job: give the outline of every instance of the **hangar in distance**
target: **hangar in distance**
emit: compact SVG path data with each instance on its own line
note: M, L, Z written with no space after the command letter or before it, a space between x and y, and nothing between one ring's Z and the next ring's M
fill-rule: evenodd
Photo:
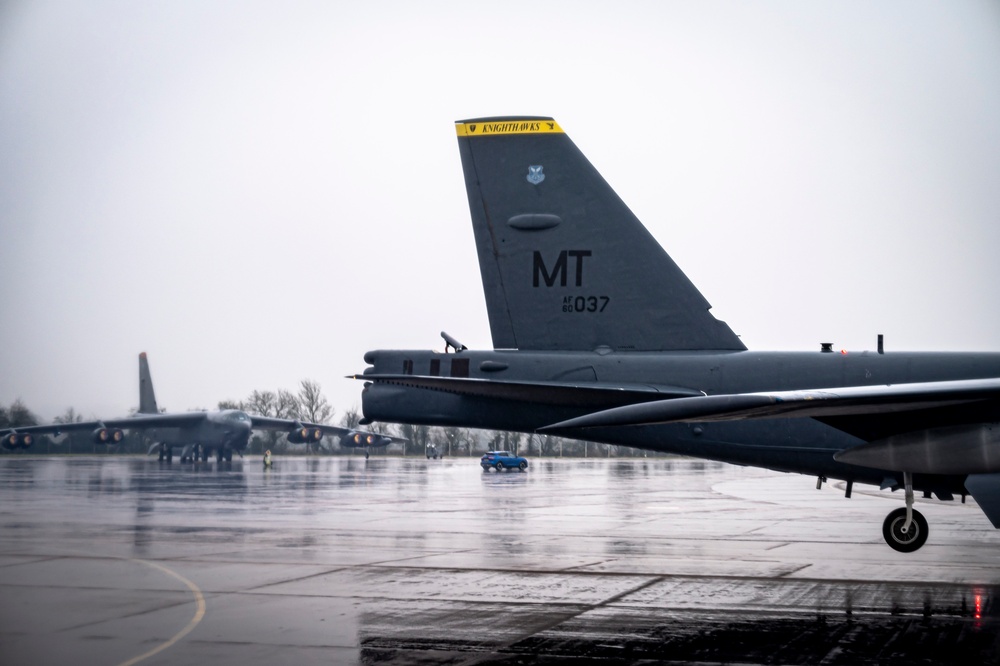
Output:
M319 443L324 436L338 436L344 445L353 448L364 447L366 459L368 448L387 445L400 439L374 433L298 420L256 416L237 409L169 413L161 413L157 405L146 354L139 354L139 384L140 404L138 412L134 416L94 421L21 427L6 429L0 432L0 443L7 449L29 448L37 434L59 434L75 431L90 431L94 443L112 445L122 441L126 430L141 430L154 440L149 450L149 454L158 453L160 460L172 461L175 451L183 461L207 460L213 451L217 461L231 461L234 452L241 457L248 446L253 429L284 432L291 443Z
M447 337L452 354L418 350L377 350L365 354L363 409L365 420L541 432L846 481L848 497L855 482L904 490L904 506L892 511L882 523L887 544L902 553L917 550L928 540L928 521L913 507L915 491L947 501L971 493L995 527L1000 526L1000 353L919 353L879 351L848 354L831 352L760 352L748 350L731 328L711 315L709 303L551 117L501 117L458 121L456 127L494 350L469 350Z

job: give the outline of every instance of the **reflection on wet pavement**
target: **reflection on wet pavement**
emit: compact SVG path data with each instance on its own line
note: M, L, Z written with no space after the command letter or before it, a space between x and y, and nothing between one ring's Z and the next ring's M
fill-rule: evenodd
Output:
M196 618L193 591L151 562L191 582L204 595L206 611L191 631L142 664L208 663L535 663L730 662L772 664L1000 663L1000 636L995 609L1000 583L999 536L974 504L921 502L932 532L926 548L909 555L896 554L881 541L881 520L903 500L898 494L856 487L852 500L834 485L816 492L813 479L685 459L535 459L529 472L482 473L476 459L286 458L267 471L255 462L176 464L120 457L49 457L0 456L0 660L4 663L124 663L172 640Z

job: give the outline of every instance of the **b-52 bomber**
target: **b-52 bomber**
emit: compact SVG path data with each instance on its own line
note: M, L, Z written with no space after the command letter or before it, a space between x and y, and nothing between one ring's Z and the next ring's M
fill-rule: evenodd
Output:
M291 443L319 443L324 436L337 436L348 447L356 447L355 438L369 446L384 446L406 440L353 429L286 419L251 415L239 409L174 413L161 413L157 405L146 354L142 352L139 356L139 382L140 404L138 412L132 416L115 419L11 428L0 431L0 444L8 449L28 448L39 434L59 434L75 431L91 431L91 439L97 444L114 445L123 441L126 430L139 430L155 441L149 449L150 454L158 453L160 461L171 462L176 451L182 461L207 461L213 451L217 461L231 461L234 452L242 456L248 445L253 430L283 431Z
M370 350L364 358L363 420L496 429L544 433L684 455L845 481L848 498L855 482L904 490L905 505L888 514L883 524L883 539L898 552L916 551L928 540L928 521L913 508L915 491L947 501L971 493L994 526L1000 529L1000 353L935 353L885 352L880 337L877 351L842 354L827 347L815 352L759 352L749 350L728 325L712 316L709 303L551 117L502 117L458 121L456 127L494 350L468 350L448 336L445 351Z

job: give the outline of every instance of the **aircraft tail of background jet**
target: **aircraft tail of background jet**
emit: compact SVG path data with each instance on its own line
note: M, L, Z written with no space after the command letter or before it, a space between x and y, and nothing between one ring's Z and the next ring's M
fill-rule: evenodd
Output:
M732 330L708 311L712 307L553 119L540 117L505 117L458 121L456 127L494 345L496 349L549 350L592 350L600 348L635 351L696 350L746 350Z
M159 412L155 397L151 376L147 359L146 353L142 352L139 356L139 383L140 403L138 413L143 414L158 414Z

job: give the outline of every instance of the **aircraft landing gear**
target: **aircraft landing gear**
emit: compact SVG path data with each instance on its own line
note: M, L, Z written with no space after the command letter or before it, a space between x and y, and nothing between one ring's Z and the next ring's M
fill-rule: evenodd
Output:
M158 453L158 461L163 462L166 457L166 447L161 443Z
M365 454L365 459L368 460L369 458L369 452L366 450L365 449L364 456Z
M918 511L912 510L912 520L904 532L903 528L907 521L907 508L898 508L888 514L883 524L883 536L888 545L898 552L914 552L924 545L928 536L928 524L925 518Z
M920 513L912 508L914 499L912 483L912 473L904 472L905 499L906 506L890 512L883 523L883 536L887 544L898 552L913 552L922 547L928 538L929 530L927 521Z

